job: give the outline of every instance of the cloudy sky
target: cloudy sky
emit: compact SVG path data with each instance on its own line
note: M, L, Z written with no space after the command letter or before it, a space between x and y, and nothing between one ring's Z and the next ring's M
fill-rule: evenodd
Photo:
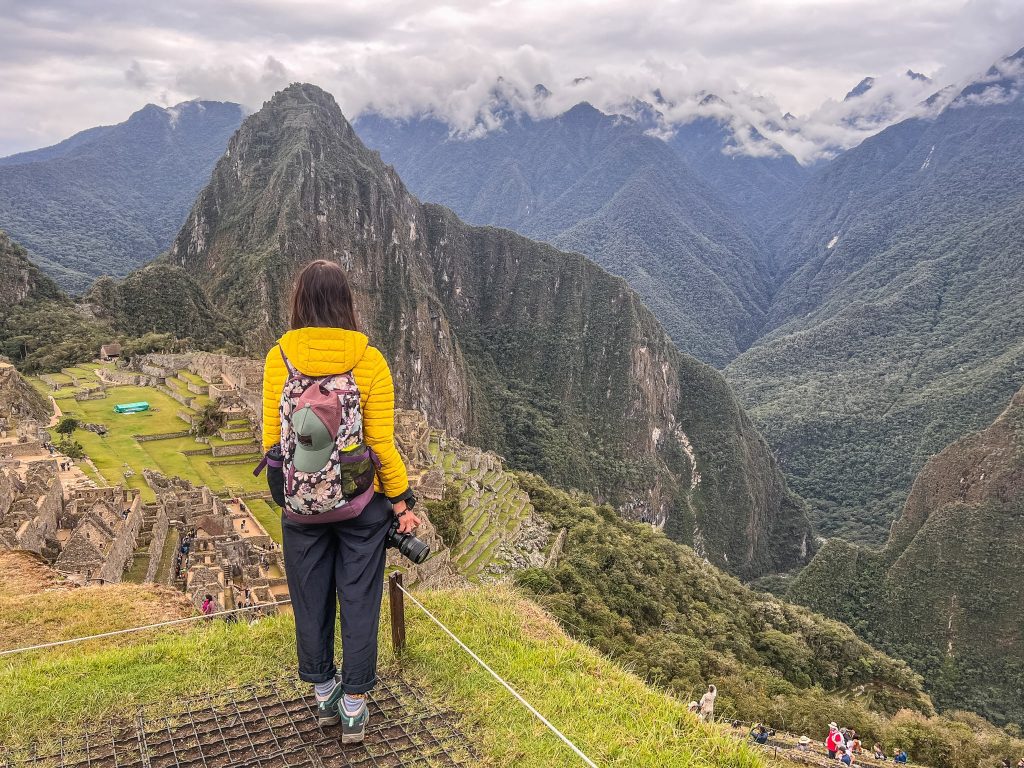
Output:
M865 75L874 75L903 101L918 100L920 87L899 78L907 68L930 75L938 86L961 81L1024 45L1024 1L1015 0L455 0L444 4L417 0L180 0L158 3L135 0L0 0L0 156L50 144L90 126L119 122L149 101L165 106L194 98L233 100L255 109L279 87L296 80L315 82L332 92L350 117L369 106L397 115L429 109L463 129L475 124L499 75L510 89L528 90L542 82L554 93L545 109L562 109L583 98L606 108L659 87L669 97L684 102L687 95L709 90L763 114L792 112L811 124L834 121L837 102Z

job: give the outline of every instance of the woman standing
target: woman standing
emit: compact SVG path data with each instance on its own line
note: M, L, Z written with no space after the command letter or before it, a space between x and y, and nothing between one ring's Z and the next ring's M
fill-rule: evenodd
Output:
M292 293L290 329L266 355L263 385L263 449L269 452L278 445L283 453L283 467L277 471L284 481L283 548L288 585L295 619L300 678L314 685L320 725L342 722L344 744L363 740L368 719L366 693L376 685L377 637L383 586L386 541L394 515L399 517L399 533L411 532L421 522L411 510L416 503L408 483L406 468L394 444L394 387L387 361L358 329L352 295L344 270L336 263L320 260L309 264L298 276ZM334 655L335 615L340 601L342 636L342 669L338 676Z

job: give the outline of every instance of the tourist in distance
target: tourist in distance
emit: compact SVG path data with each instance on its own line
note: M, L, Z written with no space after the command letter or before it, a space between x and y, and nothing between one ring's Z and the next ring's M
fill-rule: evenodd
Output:
M873 758L877 760L885 761L887 759L883 747L879 743L875 743L872 748L873 754Z
M707 722L713 719L714 705L717 694L717 688L713 685L709 685L707 692L704 693L699 702L699 717L702 722Z
M215 604L214 606L212 595L206 594L203 602L201 606L201 610L204 616L210 617L215 611Z
M899 747L898 746L895 750L893 759L895 763L907 764L908 760L908 756L906 752Z
M832 721L829 725L829 733L825 741L825 746L830 758L836 758L838 748L843 742L843 738L836 723Z
M854 765L854 758L850 750L844 745L840 744L837 748L837 754L839 762L845 765Z
M386 547L393 519L398 518L398 534L410 533L419 525L404 463L394 444L394 385L387 362L358 327L351 289L343 269L338 264L319 259L306 266L296 279L291 298L290 329L266 355L263 385L263 442L272 494L285 511L282 523L285 567L295 620L300 679L314 685L319 723L325 725L342 721L342 743L362 742L369 717L365 696L376 684L377 647ZM340 599L343 662L338 676L334 655L335 616Z

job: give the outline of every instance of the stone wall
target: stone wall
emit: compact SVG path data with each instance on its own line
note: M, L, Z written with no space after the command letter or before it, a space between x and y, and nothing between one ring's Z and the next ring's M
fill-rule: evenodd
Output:
M122 526L118 530L113 540L104 554L105 562L96 576L106 582L119 583L136 549L138 537L143 524L143 514L141 500L136 496L130 511Z
M100 400L106 397L105 387L101 385L90 389L86 391L80 392L74 394L74 400L79 401Z
M211 446L213 456L218 457L235 456L239 455L256 453L258 450L255 443L248 443L223 445L215 445Z
M19 457L36 455L47 452L39 440L25 440L24 442L10 443L0 445L0 457L18 458Z
M158 390L162 392L186 407L191 408L195 398L184 395L173 388L165 385L161 385Z
M164 547L169 530L169 519L163 507L158 507L152 528L152 536L149 547L149 559L148 566L144 581L149 582L154 582L160 565Z
M137 442L145 442L157 440L178 438L191 436L190 430L183 430L178 432L144 435L133 435L133 439Z
M96 370L98 376L103 382L112 385L148 386L162 383L162 379L158 380L155 377L137 372L121 369L109 369L101 368Z

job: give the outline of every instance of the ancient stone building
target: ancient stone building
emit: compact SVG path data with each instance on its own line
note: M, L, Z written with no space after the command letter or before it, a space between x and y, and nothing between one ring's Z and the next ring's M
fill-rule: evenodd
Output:
M55 460L31 462L8 461L0 467L0 549L23 549L51 559L57 555L58 545L55 537L59 518L63 511L63 495Z
M124 573L131 563L143 524L143 512L139 493L116 487L104 488L76 489L72 491L58 522L57 538L60 543L60 552L53 567L67 578L78 583L116 583L121 581Z
M240 607L248 595L251 603L265 606L288 597L282 551L240 498L220 498L204 486L197 488L181 478L168 478L153 472L147 472L144 477L158 495L158 502L171 525L179 530L180 545L170 582L186 592L196 607L200 607L207 593L212 595L217 611Z

